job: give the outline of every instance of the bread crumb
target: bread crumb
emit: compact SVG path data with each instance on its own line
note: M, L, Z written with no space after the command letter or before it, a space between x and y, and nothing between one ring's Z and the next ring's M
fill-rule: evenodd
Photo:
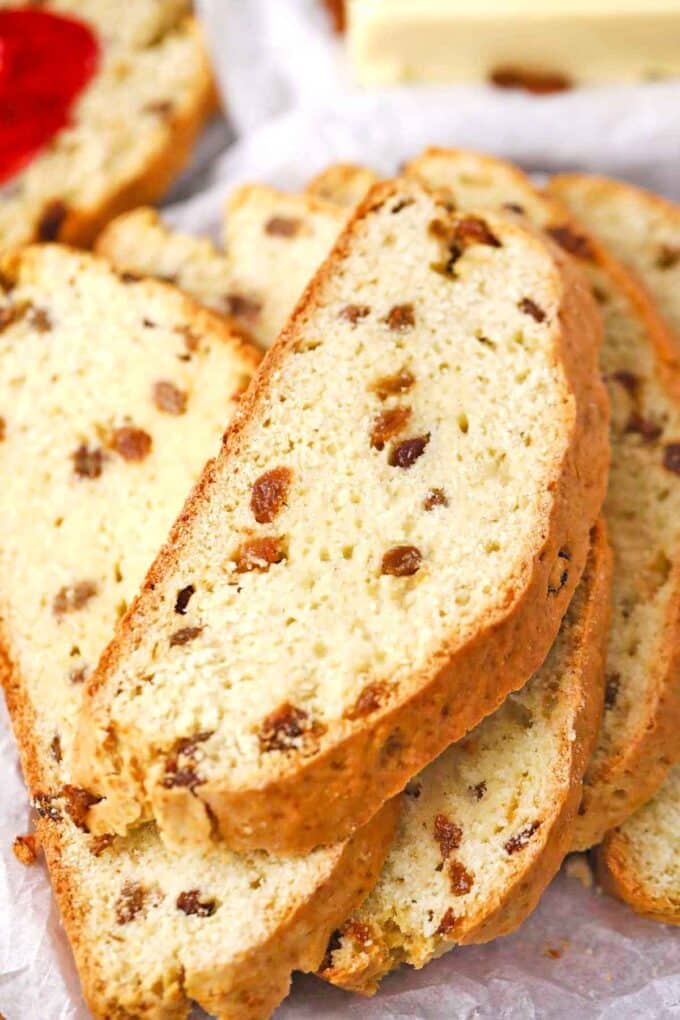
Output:
M37 834L28 834L26 835L18 835L13 842L13 852L18 861L25 866L29 866L35 863L40 849Z
M567 858L565 866L565 872L568 878L577 879L587 889L593 888L593 876L589 865L586 856L582 854L572 854Z

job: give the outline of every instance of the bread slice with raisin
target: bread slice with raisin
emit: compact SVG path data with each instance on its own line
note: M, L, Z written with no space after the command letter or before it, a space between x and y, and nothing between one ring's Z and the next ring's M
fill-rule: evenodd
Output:
M600 321L586 283L561 252L521 226L498 216L461 216L413 182L390 182L373 190L308 289L245 402L218 461L205 473L94 677L79 731L80 782L104 798L89 814L99 831L123 831L154 814L168 843L207 840L214 822L229 845L296 852L349 834L423 766L523 684L547 654L585 564L589 532L604 494L607 459L607 406L596 366ZM190 783L180 781L173 747L196 731L206 734ZM186 620L178 622L173 606L187 584L195 589ZM189 626L192 639L175 637Z
M307 194L319 199L344 207L354 207L364 199L369 190L379 179L378 175L368 168L353 164L338 163L330 165L311 180L305 190Z
M614 552L613 611L608 651L606 710L600 736L585 779L583 800L574 839L574 849L585 849L601 841L608 829L618 825L655 793L680 751L677 737L680 713L680 366L672 336L647 295L631 274L588 234L586 229L570 222L571 211L561 201L570 198L567 183L559 188L559 198L538 192L518 169L493 158L455 151L431 150L414 162L406 171L446 191L462 209L469 201L497 208L512 206L563 245L584 269L604 316L605 336L600 362L612 403L611 443L612 459L605 515Z
M348 211L311 196L288 194L263 185L244 185L232 193L226 205L225 241L231 313L245 316L245 322L263 346L270 347L283 327L313 274L328 255L347 219Z
M606 244L613 254L637 274L676 336L680 338L680 206L626 182L595 176L569 174L554 177L549 184L550 192L561 197L594 234Z
M388 971L405 962L418 967L457 945L484 942L515 929L533 909L569 849L581 793L582 779L602 716L611 559L603 525L595 529L588 565L548 658L522 690L508 697L501 707L461 741L452 746L407 786L399 828L374 891L332 937L320 976L348 990L371 994Z
M249 327L253 322L252 310L229 293L228 265L223 252L209 239L172 230L164 223L158 210L150 207L142 207L116 217L96 239L95 251L109 260L119 272L135 276L155 277L175 285L203 305Z
M75 14L92 24L101 44L100 63L92 79L74 105L69 124L4 187L0 196L0 246L5 247L34 240L57 241L88 246L108 221L125 210L160 198L185 164L204 121L217 105L214 86L201 34L193 18L180 17L184 4L172 2L134 4L121 18L119 6L94 0L50 5Z
M232 396L254 371L260 356L230 331L222 318L207 313L167 284L120 279L104 261L56 246L31 247L0 260L0 454L1 676L20 749L24 773L37 814L37 831L92 1016L168 1020L187 1016L192 998L217 1015L242 1020L265 1019L287 991L291 969L318 967L328 935L367 892L375 878L392 832L391 807L351 841L292 860L276 860L261 854L238 857L219 845L170 855L150 824L125 839L88 833L86 817L91 798L73 782L73 736L85 682L206 458L218 452L224 425L234 406ZM180 640L190 632L192 588L178 593L174 609ZM180 751L186 761L193 753L185 743ZM197 754L202 734L193 735Z
M652 799L619 827L608 834L596 853L598 876L605 889L628 904L637 912L651 919L668 924L680 925L680 763L672 769L663 785Z

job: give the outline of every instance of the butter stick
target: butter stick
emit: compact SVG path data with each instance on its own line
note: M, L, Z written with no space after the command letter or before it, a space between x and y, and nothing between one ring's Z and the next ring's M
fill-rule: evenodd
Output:
M496 80L498 84L524 85L534 91L552 91L572 83L646 79L680 74L680 0L349 0L348 40L356 79L365 84L384 84L407 81L448 82L471 80Z

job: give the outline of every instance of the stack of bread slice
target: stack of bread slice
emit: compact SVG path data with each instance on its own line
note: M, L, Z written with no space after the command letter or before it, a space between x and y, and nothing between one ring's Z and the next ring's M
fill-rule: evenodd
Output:
M200 29L191 15L189 0L137 0L124 9L114 0L48 0L39 6L54 13L76 18L91 26L99 46L99 62L92 80L78 98L66 126L32 159L25 169L5 185L0 196L0 248L36 240L57 240L80 245L88 245L111 218L143 202L153 202L160 198L184 166L201 127L218 104ZM2 0L0 7L38 7L29 1Z
M529 914L569 849L604 841L599 864L624 899L635 870L640 910L668 919L678 872L663 797L673 797L673 773L651 806L626 819L656 792L678 754L669 720L678 709L673 626L677 624L680 497L675 458L680 431L674 339L643 286L593 236L577 183L541 193L513 166L473 154L433 149L408 165L401 180L379 183L366 168L332 167L299 196L250 185L230 198L224 254L206 240L171 234L151 209L137 210L113 222L98 241L99 258L38 246L4 259L1 391L6 488L0 499L6 590L0 589L7 694L52 878L94 1016L183 1017L193 999L220 1017L266 1019L286 992L293 969L312 970L352 991L373 992L384 974L404 961L419 966L457 944L485 941L512 930ZM102 301L113 311L96 346L87 343ZM270 352L246 394L257 360L242 327ZM49 505L30 537L23 523ZM185 496L184 508L143 580Z

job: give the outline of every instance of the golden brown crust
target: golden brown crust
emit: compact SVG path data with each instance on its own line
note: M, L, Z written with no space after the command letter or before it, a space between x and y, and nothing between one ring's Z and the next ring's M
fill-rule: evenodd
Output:
M331 202L343 207L356 205L365 197L369 189L380 178L372 171L359 165L347 163L331 164L309 181L305 189L307 195L327 202Z
M295 853L345 838L368 820L380 804L401 790L409 779L445 748L494 710L511 690L521 686L545 659L585 565L591 529L604 497L608 461L608 400L595 366L601 338L601 324L589 290L579 271L558 249L551 248L563 283L560 355L569 389L576 399L578 417L555 489L551 518L546 522L544 543L534 554L527 587L509 606L504 617L483 630L453 655L446 647L423 670L424 681L412 697L388 710L369 725L359 725L346 737L289 772L256 787L234 790L207 780L193 793L185 788L174 788L171 809L178 816L200 797L214 817L227 844L237 850L262 848L279 853ZM238 453L241 431L265 394L269 381L296 341L296 332L334 263L346 251L357 222L399 190L405 182L385 182L375 186L353 216L328 259L311 282L275 346L271 350L225 438L222 463ZM209 497L219 474L211 463L192 493L114 641L105 652L88 690L90 697L117 666L129 635L129 621L139 616L143 601L179 555L192 519ZM549 575L560 549L568 545L572 556L568 581L557 597L548 597ZM86 710L81 721L81 748L86 748L93 730Z
M675 761L680 758L680 747L677 736L680 725L680 560L673 564L673 592L668 602L663 630L662 652L649 667L646 720L636 733L616 755L604 760L586 782L572 849L584 850L600 842L609 828L615 827L653 796ZM627 270L608 254L600 245L595 245L598 264L608 275L614 287L624 295L642 324L657 364L659 379L671 399L680 406L680 358L674 337L647 294Z
M646 886L644 882L631 865L629 854L629 839L624 830L617 829L608 833L602 844L595 852L596 873L599 883L610 894L626 903L638 913L652 920L671 925L680 926L680 889L674 898L657 894Z
M89 247L107 223L116 216L139 205L152 204L162 197L185 166L191 154L195 141L205 122L220 106L208 58L203 45L202 34L194 18L189 18L185 24L203 53L202 72L191 99L170 119L162 142L141 172L120 185L98 206L91 208L74 208L67 211L54 239L77 247ZM33 240L40 240L38 226L36 226Z
M450 945L442 940L438 949L438 954L456 945L479 944L509 933L516 929L536 907L543 892L559 868L570 847L575 819L581 796L583 776L597 736L603 710L604 676L610 606L609 602L612 568L612 555L607 539L604 522L601 518L593 530L591 553L584 583L589 586L581 617L573 623L579 630L578 647L568 666L579 676L581 702L574 720L574 740L564 740L559 759L568 764L569 787L550 825L542 827L542 835L523 859L523 865L506 887L494 890L493 902L482 903L483 909L474 915L457 915ZM404 959L398 948L392 951L376 926L372 926L370 939L351 960L351 965L329 967L319 976L345 989L363 994L375 994L381 979Z

